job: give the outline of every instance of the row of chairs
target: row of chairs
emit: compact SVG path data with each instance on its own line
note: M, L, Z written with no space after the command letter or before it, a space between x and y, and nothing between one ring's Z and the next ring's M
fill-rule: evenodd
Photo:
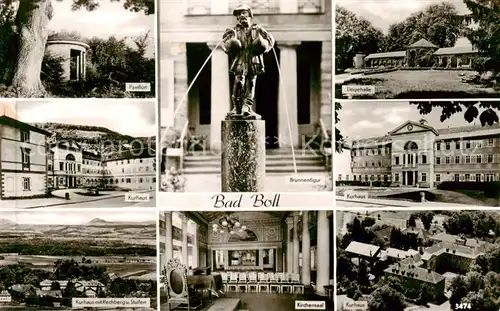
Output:
M265 292L269 293L304 294L304 286L300 281L300 275L292 273L281 273L249 272L221 272L221 275L225 292L230 292L245 293L243 292L256 293Z

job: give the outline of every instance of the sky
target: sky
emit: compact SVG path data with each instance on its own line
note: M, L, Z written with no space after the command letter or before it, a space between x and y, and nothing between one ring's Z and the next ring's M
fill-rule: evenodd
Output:
M28 123L38 123L53 122L80 125L101 126L125 135L129 135L135 137L156 136L157 130L155 123L155 114L156 106L154 100L129 100L125 99L113 100L101 100L71 99L70 101L66 100L28 101L17 100L16 105L17 118L21 121Z
M417 122L422 118L427 120L427 125L431 126L437 129L473 125L474 123L470 124L464 120L463 113L458 113L442 123L440 122L441 108L435 109L428 115L420 115L416 105L410 105L409 102L397 102L393 101L389 102L375 101L358 101L354 102L342 102L342 109L339 113L340 122L336 125L340 130L343 136L347 136L349 140L368 138L383 136L409 120ZM480 125L480 121L475 121L475 125Z
M56 224L60 225L62 223L70 225L74 225L85 224L96 218L99 218L111 222L145 222L156 221L157 213L154 211L132 211L130 210L118 212L114 211L99 211L95 210L59 212L60 211L51 211L37 210L35 211L26 211L4 212L0 211L0 219L6 219L21 224L34 224L45 225Z
M336 4L358 15L363 17L372 23L373 26L379 29L385 34L387 34L390 25L404 20L412 14L422 10L431 5L446 2L454 4L460 14L464 14L469 12L465 4L460 0L450 0L446 1L440 0L338 0Z
M76 11L71 11L71 5L74 1L65 0L63 1L53 1L54 15L49 25L49 30L54 31L77 32L84 37L92 38L93 37L107 38L113 35L119 38L130 37L136 37L150 31L150 40L147 53L150 57L154 55L155 45L154 33L155 15L146 15L142 12L131 12L123 8L123 1L112 2L108 0L100 0L98 9L90 12L83 8Z

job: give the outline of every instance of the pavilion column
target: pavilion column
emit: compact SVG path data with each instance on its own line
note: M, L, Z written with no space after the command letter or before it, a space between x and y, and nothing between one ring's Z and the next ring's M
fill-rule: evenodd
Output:
M221 151L221 126L222 120L224 120L227 113L231 110L229 70L229 62L227 54L222 49L220 45L213 53L211 60L211 113L210 136L210 149L219 152ZM217 43L209 43L208 45L212 50L216 48Z
M172 223L172 212L164 212L165 232L165 260L166 262L171 259L173 258L173 244Z
M76 75L75 79L78 80L79 80L80 76L81 62L81 54L75 57L77 58L76 61Z
M280 148L290 148L292 145L298 148L300 145L300 140L298 128L297 93L297 77L297 54L296 50L300 43L301 42L279 42L280 58L279 64L281 74L280 79L278 97L278 140Z
M293 217L288 217L286 220L287 228L287 232L286 236L287 240L287 246L286 257L287 255L286 264L286 272L289 273L293 273L292 267L293 257L293 246L290 234L292 232L293 222Z
M311 280L311 260L310 243L309 220L309 211L303 211L302 214L302 274L301 276L302 284L306 286L310 286Z
M194 229L193 232L195 232L193 236L192 247L192 267L194 268L199 267L199 263L198 244L198 240L197 236L198 232L198 226L195 222L193 225Z
M86 79L86 51L83 51L82 66L82 70L83 74L82 78L85 79Z
M187 228L188 218L182 214L181 218L182 224L181 230L182 228L182 261L186 268L189 268L188 253L188 241Z
M326 210L321 210L323 211L318 211L317 222L317 267L316 288L316 292L321 295L325 295L324 285L325 286L329 285L329 266L330 246L329 224Z
M298 212L293 214L293 268L292 270L294 274L299 274L300 272L299 259L300 255L299 234L298 230L299 216Z

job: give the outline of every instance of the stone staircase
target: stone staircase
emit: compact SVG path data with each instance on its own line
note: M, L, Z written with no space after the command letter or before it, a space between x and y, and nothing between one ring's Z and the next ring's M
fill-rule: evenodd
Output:
M183 171L185 175L200 174L220 174L221 170L221 160L220 155L216 155L197 153L189 153L184 159L184 169ZM271 174L294 174L293 158L291 150L275 149L277 150L266 150L266 173ZM314 154L307 150L297 149L295 152L295 158L297 165L297 173L324 173L326 170L323 164L322 158L318 150L318 154Z

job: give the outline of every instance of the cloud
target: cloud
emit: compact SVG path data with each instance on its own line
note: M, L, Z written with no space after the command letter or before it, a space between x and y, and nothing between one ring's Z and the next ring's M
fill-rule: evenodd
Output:
M375 122L366 120L362 120L357 122L351 126L356 129L378 129L382 128L382 123L380 122Z

